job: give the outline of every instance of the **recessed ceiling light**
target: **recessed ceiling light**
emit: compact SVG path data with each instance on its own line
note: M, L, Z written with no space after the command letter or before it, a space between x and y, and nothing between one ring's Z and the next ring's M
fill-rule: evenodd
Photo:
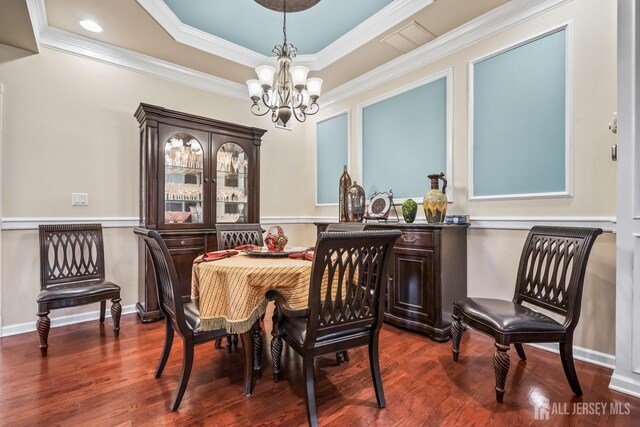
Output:
M94 32L102 32L103 30L101 26L95 22L91 20L82 20L81 22L80 20L80 25L87 30Z

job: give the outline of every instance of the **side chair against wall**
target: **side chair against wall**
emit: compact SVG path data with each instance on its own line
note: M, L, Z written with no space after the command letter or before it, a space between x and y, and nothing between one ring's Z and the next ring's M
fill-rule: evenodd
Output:
M179 384L170 407L173 412L178 408L185 392L193 364L194 346L200 344L228 336L225 330L201 331L199 310L193 302L183 302L179 287L177 274L170 254L165 243L157 231L137 228L133 232L140 236L144 241L151 257L155 274L160 310L164 316L166 323L166 335L161 357L157 366L155 377L160 377L170 354L175 331L183 338L183 359L182 372Z
M262 228L260 224L240 224L235 223L231 224L216 224L217 250L233 249L239 246L249 245L262 246L264 245ZM232 337L233 339L233 346L237 351L238 343L238 335L233 333L233 337L228 335L226 342L226 347L228 352L232 352ZM215 344L215 348L221 348L221 339L217 339Z
M348 349L367 345L369 350L370 367L378 405L382 408L386 405L383 389L378 356L379 333L384 318L384 303L383 299L394 243L401 234L400 230L383 230L358 232L324 232L319 234L310 279L308 309L293 310L282 295L275 290L267 292L267 298L275 300L274 326L276 330L271 345L274 379L279 379L282 344L283 339L302 357L305 382L305 396L309 425L318 426L314 386L314 358L322 355L341 352Z
M39 320L36 325L40 340L40 348L42 356L47 355L50 320L48 315L52 309L64 308L100 302L100 323L104 323L106 306L106 300L110 299L112 303L111 310L114 335L118 337L121 312L120 287L112 282L105 280L105 268L102 229L100 224L69 224L65 225L40 225L39 229L41 290L37 298Z
M505 383L510 363L508 351L513 343L520 360L526 361L526 357L522 343L558 342L562 364L567 379L575 395L581 396L582 392L574 366L572 347L574 330L579 320L586 265L593 245L602 230L594 228L552 227L537 226L532 228L524 244L519 265L513 301L483 298L467 298L455 301L452 314L453 360L458 361L460 340L465 329L469 327L494 337L496 350L493 360L496 379L496 400L501 403L505 392ZM522 304L529 304L563 316L564 320L559 322Z

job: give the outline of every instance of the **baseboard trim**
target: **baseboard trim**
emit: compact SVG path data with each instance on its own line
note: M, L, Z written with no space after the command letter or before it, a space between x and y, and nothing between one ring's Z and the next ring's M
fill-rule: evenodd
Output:
M88 312L75 314L53 318L51 318L51 327L55 328L89 321L97 321L99 318L99 310ZM36 325L37 317L33 321L14 325L3 326L0 331L0 337L5 337L32 332L36 331ZM136 311L135 304L122 307L122 313L123 315L135 313ZM106 317L110 318L111 316L110 311L107 306Z
M599 366L611 369L615 369L615 356L605 353L577 346L573 345L573 353L574 359L582 361ZM527 343L528 346L559 354L559 348L557 343Z
M618 374L614 371L609 386L610 389L633 396L639 398L640 398L640 381L635 379L626 377Z

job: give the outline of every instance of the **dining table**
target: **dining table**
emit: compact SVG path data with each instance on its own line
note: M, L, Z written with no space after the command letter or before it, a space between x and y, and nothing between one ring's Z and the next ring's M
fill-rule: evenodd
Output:
M308 304L309 285L313 258L308 248L287 248L279 253L270 253L266 250L228 251L226 255L211 257L212 261L204 262L202 256L195 259L192 269L191 299L199 309L202 331L224 329L230 334L236 334L240 336L244 357L244 396L251 396L254 373L260 377L262 368L262 342L260 321L264 316L268 302L264 295L270 290L277 290L285 297L293 309L306 308Z

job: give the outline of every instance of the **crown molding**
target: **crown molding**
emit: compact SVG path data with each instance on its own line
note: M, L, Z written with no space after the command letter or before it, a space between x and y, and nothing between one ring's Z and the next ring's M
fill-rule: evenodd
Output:
M245 85L217 77L163 60L81 36L48 26L44 0L27 0L27 3L38 44L52 49L109 64L161 78L198 89L242 100L248 99Z
M431 4L435 0L396 0L324 48L316 54L301 55L296 57L296 64L306 66L312 71L318 71L330 65L399 23ZM176 41L252 68L265 63L275 63L275 57L267 56L190 26L183 23L162 0L136 0L163 29Z
M254 68L259 65L269 62L275 61L275 59L246 48L188 25L184 24L162 0L136 0L139 5L175 40L184 44L246 66Z
M243 100L247 98L245 85L217 77L208 74L135 52L80 36L51 27L46 27L40 34L41 44L49 48L91 59L165 79L206 91Z
M574 0L513 0L501 6L476 18L420 47L419 47L360 76L323 94L322 98L324 106L352 97L419 68L514 26L538 16Z

